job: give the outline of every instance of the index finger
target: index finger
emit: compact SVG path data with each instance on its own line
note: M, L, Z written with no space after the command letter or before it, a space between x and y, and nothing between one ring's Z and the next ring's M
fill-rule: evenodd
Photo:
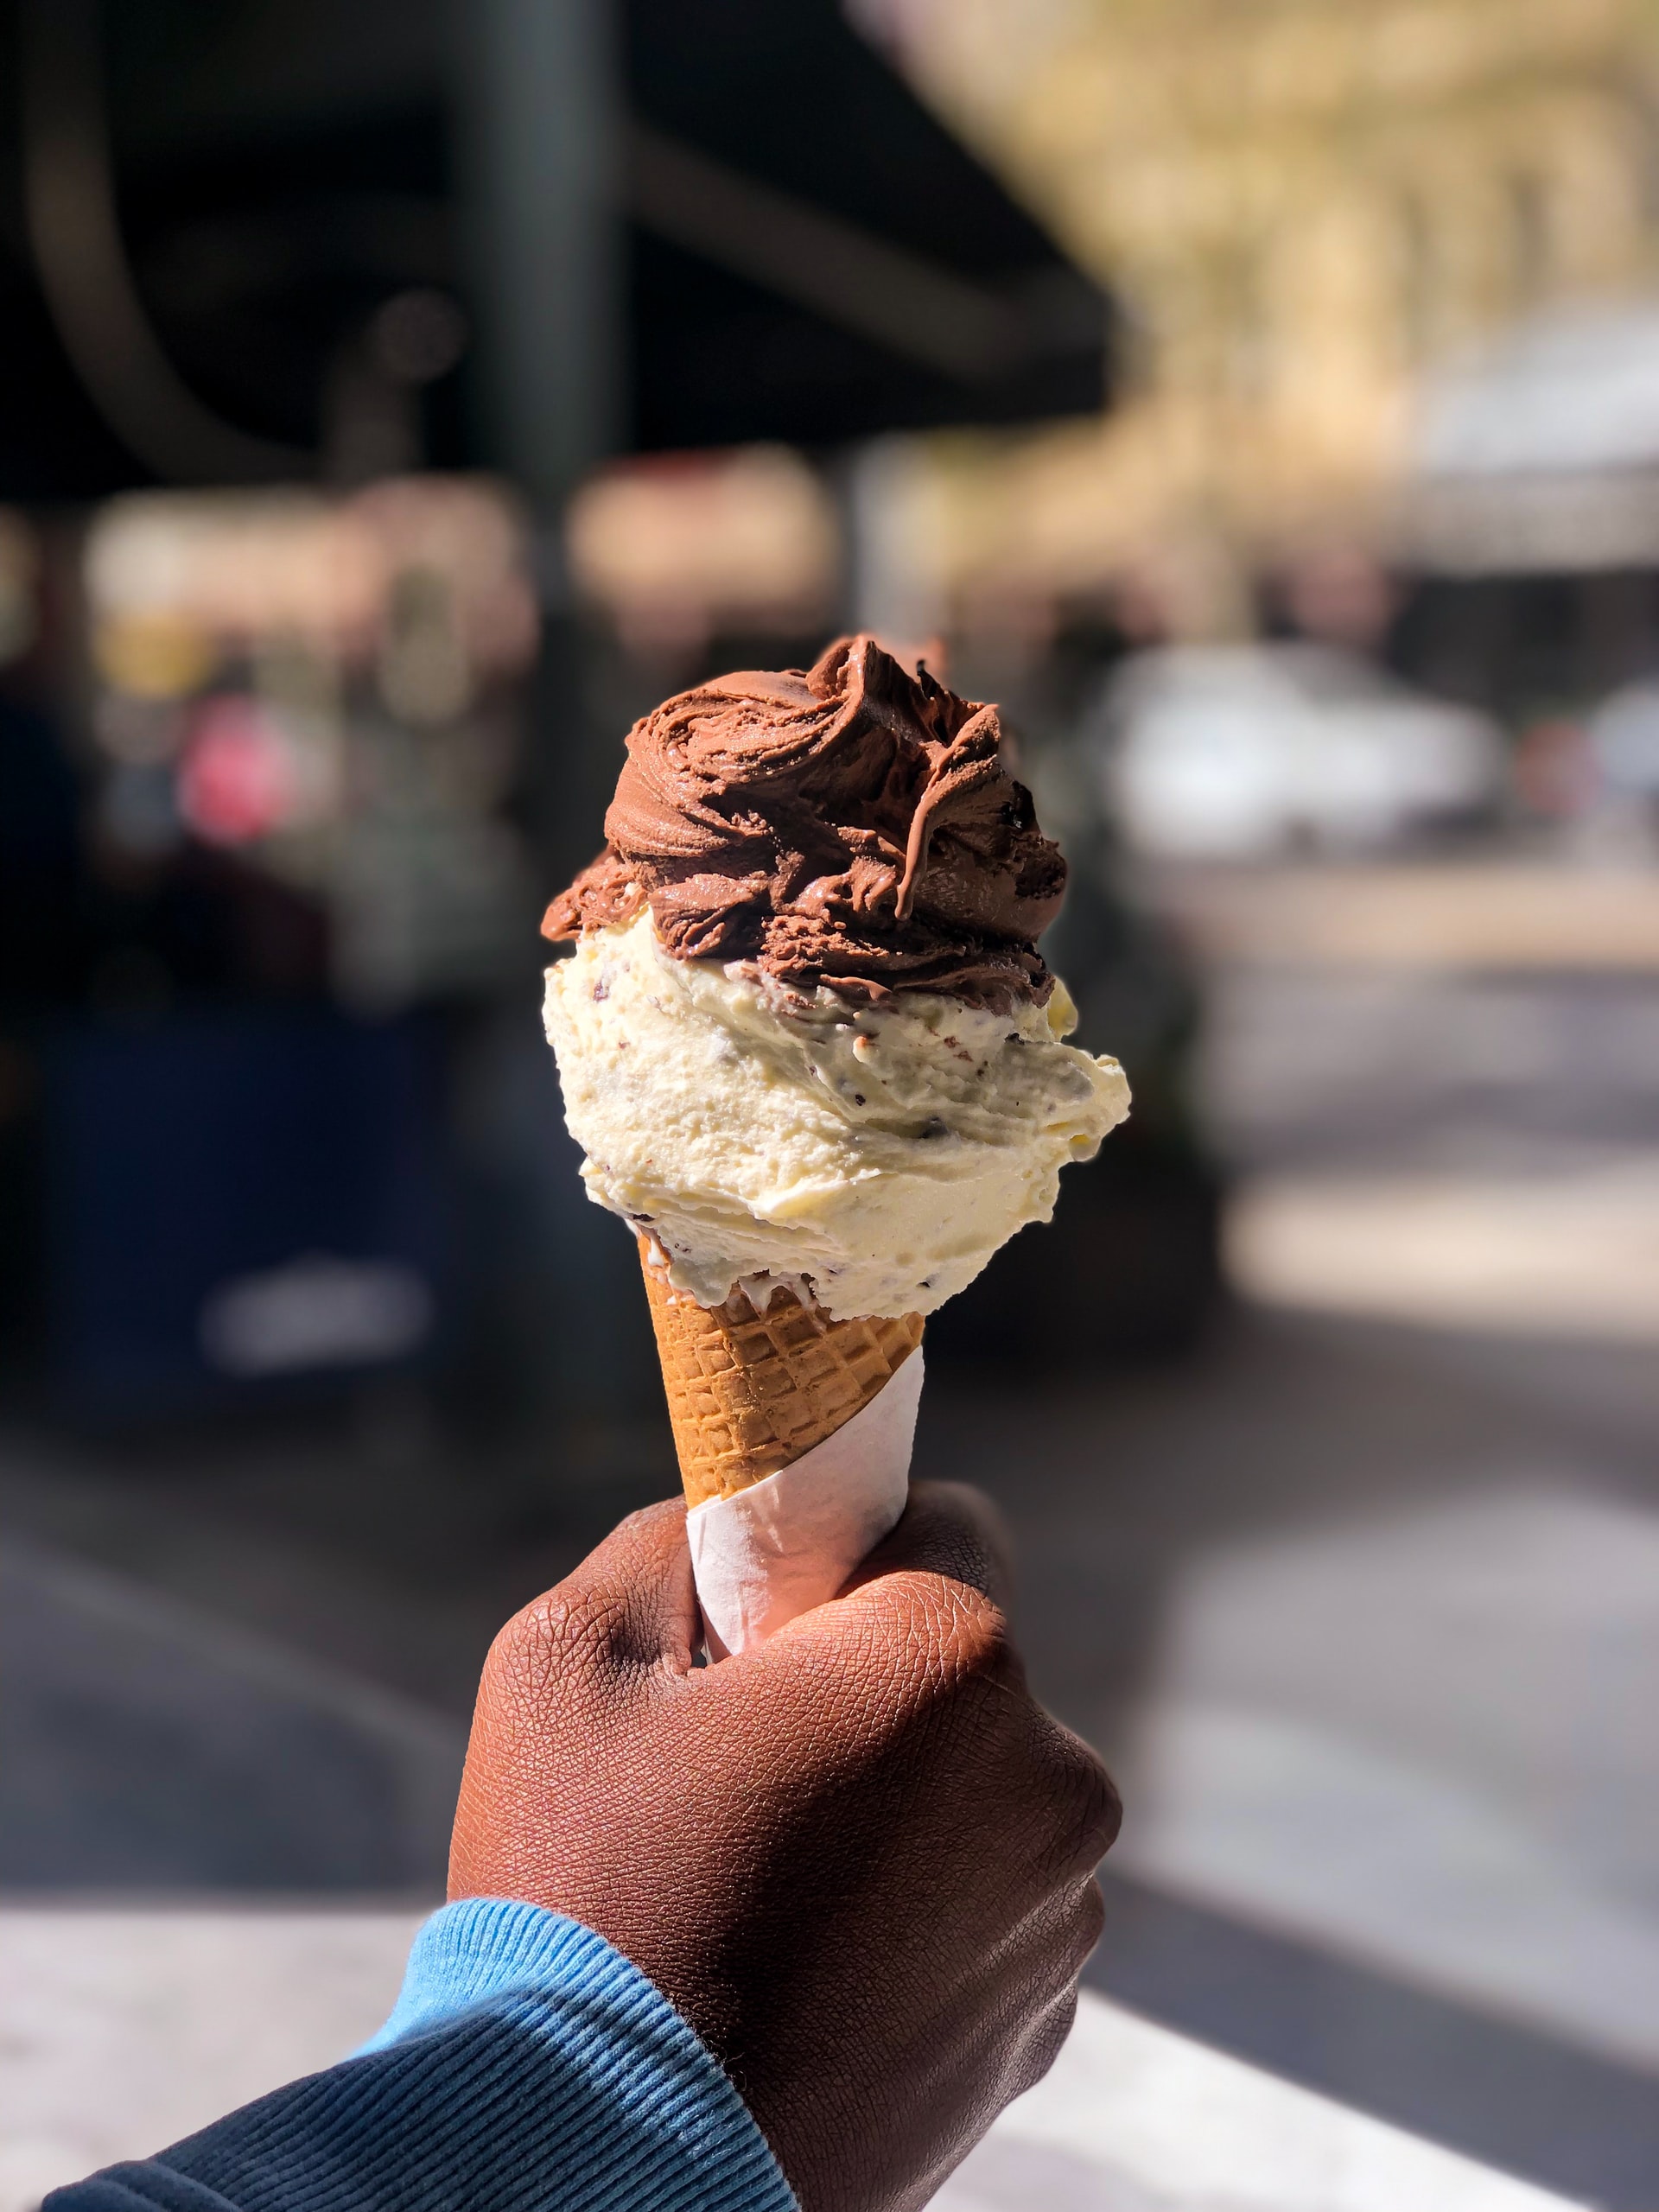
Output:
M1012 1598L1012 1545L1005 1523L995 1505L982 1492L960 1483L923 1483L913 1486L904 1514L890 1535L868 1554L842 1589L842 1597L884 1575L908 1572L934 1573L979 1591L1006 1613Z

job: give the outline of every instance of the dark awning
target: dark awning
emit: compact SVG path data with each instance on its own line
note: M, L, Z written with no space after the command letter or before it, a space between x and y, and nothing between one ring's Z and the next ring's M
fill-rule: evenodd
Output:
M626 152L636 442L642 448L690 447L772 436L810 444L843 442L898 429L1011 422L1098 409L1107 398L1109 308L1103 296L826 0L629 0L626 68L635 119Z
M16 101L0 120L0 148L26 188L0 238L0 296L9 340L0 367L0 499L92 498L137 481L249 481L340 467L329 421L375 365L365 340L381 307L410 289L469 296L478 240L463 204L454 32L472 19L449 0L407 0L397 10L310 11L296 25L277 0L223 0L211 50L167 0L29 0ZM623 133L613 171L626 216L626 316L618 365L628 393L619 443L654 450L776 439L822 447L917 426L1014 422L1100 407L1106 385L1106 302L828 0L620 0ZM500 458L466 360L457 374L422 368L418 397L366 394L414 421L413 461L455 468ZM560 130L557 83L547 91L545 130Z

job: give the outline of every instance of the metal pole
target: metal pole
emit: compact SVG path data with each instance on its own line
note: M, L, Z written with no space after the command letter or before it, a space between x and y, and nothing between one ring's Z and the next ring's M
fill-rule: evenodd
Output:
M480 442L491 462L528 497L542 550L543 646L531 712L528 812L537 869L550 896L600 845L604 805L620 760L620 733L596 728L588 700L582 637L563 577L562 521L571 492L623 435L619 92L611 0L461 0L454 18L460 40L457 132L474 317ZM493 1120L507 1173L522 1188L532 1221L531 1281L513 1285L531 1376L568 1471L597 1455L615 1459L618 1433L653 1402L649 1324L632 1243L620 1224L586 1202L530 990L505 1008ZM508 1273L524 1267L524 1246L499 1261Z
M464 0L456 15L463 41L460 143L474 310L479 321L482 425L487 451L549 519L556 516L575 486L620 435L619 104L609 0Z

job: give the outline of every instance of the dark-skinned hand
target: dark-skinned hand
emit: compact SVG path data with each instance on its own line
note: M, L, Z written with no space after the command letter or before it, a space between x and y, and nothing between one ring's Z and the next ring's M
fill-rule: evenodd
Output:
M483 1674L451 1850L450 1895L524 1898L572 1916L607 1937L655 1983L729 2071L806 2212L903 2212L923 2204L1007 2102L1045 2073L1071 2027L1079 1973L1101 1930L1102 1903L1093 1869L1116 1832L1117 1801L1101 1763L1033 1700L996 1597L1004 1580L990 1509L956 1486L926 1486L841 1597L791 1623L763 1647L703 1669L692 1661L699 1626L680 1503L633 1515L563 1582L516 1616L494 1643Z

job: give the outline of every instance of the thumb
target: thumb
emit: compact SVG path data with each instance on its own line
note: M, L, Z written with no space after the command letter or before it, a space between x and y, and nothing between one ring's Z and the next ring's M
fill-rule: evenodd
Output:
M873 1713L899 1713L923 1688L980 1674L1020 1688L1024 1669L1008 1636L1004 1608L1011 1580L1007 1537L990 1500L964 1484L918 1484L897 1527L868 1555L836 1598L785 1624L769 1640L742 1656L740 1666L772 1678L767 1694L775 1711L799 1698L822 1715L839 1703L861 1708L867 1726Z

